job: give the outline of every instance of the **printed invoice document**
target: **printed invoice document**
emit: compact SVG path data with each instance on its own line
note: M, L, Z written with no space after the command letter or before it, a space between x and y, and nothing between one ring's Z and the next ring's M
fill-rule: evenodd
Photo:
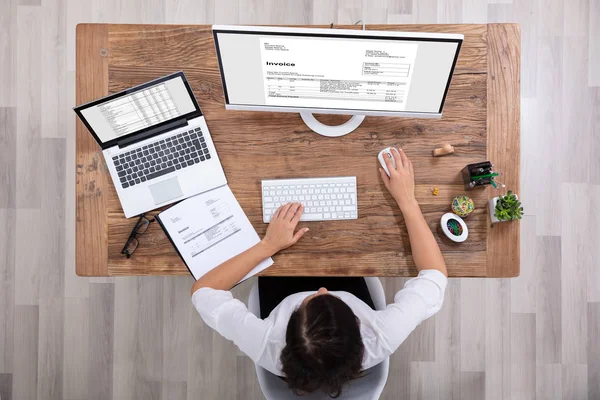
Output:
M187 199L160 213L156 218L159 222L196 280L207 272L251 247L260 241L259 237L231 191L228 184ZM267 258L246 275L242 281L269 267L273 262L272 258Z

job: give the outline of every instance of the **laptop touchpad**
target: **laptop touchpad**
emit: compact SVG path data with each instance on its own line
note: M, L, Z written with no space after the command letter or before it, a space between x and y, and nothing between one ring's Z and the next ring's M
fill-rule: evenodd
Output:
M171 178L153 185L149 186L150 191L154 199L155 205L158 205L169 201L179 197L184 196L182 191L177 177Z

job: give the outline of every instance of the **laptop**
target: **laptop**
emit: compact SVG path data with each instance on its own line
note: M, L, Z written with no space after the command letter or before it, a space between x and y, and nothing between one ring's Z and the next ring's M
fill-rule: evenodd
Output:
M184 73L181 71L74 108L76 113L100 146L125 215L129 218L151 210L224 185L227 181L204 117Z

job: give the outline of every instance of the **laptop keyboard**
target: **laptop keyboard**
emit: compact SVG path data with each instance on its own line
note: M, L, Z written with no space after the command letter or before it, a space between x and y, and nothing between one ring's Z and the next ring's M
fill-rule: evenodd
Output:
M122 188L127 188L159 177L210 159L211 156L200 128L196 128L163 140L158 141L116 156L112 157L113 162L119 177Z

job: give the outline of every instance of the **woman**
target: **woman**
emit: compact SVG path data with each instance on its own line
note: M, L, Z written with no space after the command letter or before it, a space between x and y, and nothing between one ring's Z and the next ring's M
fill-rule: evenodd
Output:
M233 298L229 290L262 260L296 243L309 229L304 228L294 232L303 210L299 203L283 205L273 216L264 238L260 243L217 267L198 280L192 287L192 302L205 322L235 344L256 363L271 372L285 378L290 388L299 394L322 390L334 397L339 396L345 383L360 376L361 372L379 363L391 355L415 327L441 309L447 281L446 266L439 248L420 210L414 194L414 173L412 164L402 150L392 150L396 168L386 156L385 160L390 176L380 167L381 178L400 208L409 234L413 258L419 272L418 277L408 281L384 310L375 311L363 278L354 278L361 281L343 281L350 278L325 278L329 284L349 288L341 291L330 292L324 287L301 291L306 285L301 278L294 278L292 292L281 289L286 286L276 279L275 283L264 278L259 279L262 319L251 314L242 302ZM262 299L268 297L283 301L270 305Z

